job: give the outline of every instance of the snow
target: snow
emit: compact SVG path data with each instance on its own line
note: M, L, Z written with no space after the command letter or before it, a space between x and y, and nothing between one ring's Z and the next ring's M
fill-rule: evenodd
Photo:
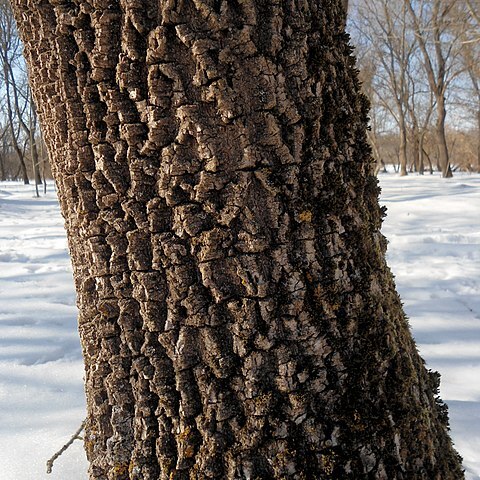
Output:
M379 177L383 192L380 200L388 208L383 231L389 242L387 261L396 277L397 288L401 295L420 352L427 362L427 367L440 372L442 376L441 395L449 406L451 433L457 449L463 457L467 480L480 480L480 221L480 175L457 174L453 179L442 179L436 175L399 177L391 174L384 174Z
M81 352L77 335L75 297L62 219L52 185L46 197L34 198L33 187L4 181L0 186L0 460L2 480L86 480L87 465L81 442L77 441L55 462L52 474L46 475L45 462L69 439L84 418L83 371ZM419 348L429 367L442 373L441 395L449 406L453 440L463 458L468 480L480 480L480 226L478 221L480 209L480 175L457 174L453 179L445 180L436 175L400 177L392 174L381 174L380 181L383 189L381 202L389 208L383 231L389 240L388 262L394 273Z
M86 462L81 442L77 441L54 465L53 473L47 477L45 463L71 436L84 418L83 366L76 325L76 310L73 283L62 220L53 186L49 187L49 193L39 199L33 198L33 187L14 183L0 183L0 460L2 480L86 479Z

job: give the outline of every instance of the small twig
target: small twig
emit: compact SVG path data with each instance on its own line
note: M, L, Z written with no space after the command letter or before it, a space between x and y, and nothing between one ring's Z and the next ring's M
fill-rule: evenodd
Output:
M85 419L80 426L67 443L57 452L46 462L47 470L47 474L50 474L52 471L53 465L56 459L61 455L72 445L75 440L82 440L82 437L79 436L85 427L86 421Z

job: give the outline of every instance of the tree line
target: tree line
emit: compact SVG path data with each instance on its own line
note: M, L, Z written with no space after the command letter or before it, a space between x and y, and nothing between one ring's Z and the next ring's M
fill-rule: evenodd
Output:
M27 70L22 53L23 48L17 32L14 17L8 0L0 0L0 150L0 180L21 180L27 185L33 180L37 186L45 182L45 179L51 176L48 164L47 155L43 143L35 106L32 100L31 91L29 87Z
M386 163L392 163L401 174L439 170L444 177L450 177L453 170L480 171L480 3L474 0L459 1L451 0L359 0L351 3L348 28L355 46L364 91L371 103L369 139L378 169L384 168Z
M355 47L364 91L371 103L369 140L378 171L391 164L402 174L439 170L445 177L452 176L452 170L480 171L480 5L473 0L458 2L454 0L357 0L350 3L348 29ZM51 175L34 104L32 100L21 46L9 0L0 0L0 88L2 93L0 103L0 180L21 180L27 184L33 179L39 184Z

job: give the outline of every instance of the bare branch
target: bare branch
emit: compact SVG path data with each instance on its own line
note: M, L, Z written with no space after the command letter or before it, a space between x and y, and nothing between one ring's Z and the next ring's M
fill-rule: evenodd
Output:
M54 461L59 457L72 445L75 440L80 440L83 438L79 436L85 427L86 421L85 419L80 426L67 443L49 459L46 463L47 468L46 473L49 474L52 472Z

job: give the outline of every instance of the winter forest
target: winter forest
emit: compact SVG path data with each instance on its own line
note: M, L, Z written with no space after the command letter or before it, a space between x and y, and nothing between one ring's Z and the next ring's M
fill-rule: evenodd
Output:
M480 5L476 0L459 1L441 0L424 1L384 0L353 1L349 23L364 89L372 104L370 140L374 156L381 170L385 164L393 164L402 175L412 172L424 173L439 170L446 176L450 174L449 169L463 171L479 171L480 163L479 131L480 119L479 115Z
M443 0L158 1L94 0L56 1L0 0L0 460L2 480L176 480L199 479L228 480L281 479L480 480L480 1ZM345 30L357 64L349 64Z

